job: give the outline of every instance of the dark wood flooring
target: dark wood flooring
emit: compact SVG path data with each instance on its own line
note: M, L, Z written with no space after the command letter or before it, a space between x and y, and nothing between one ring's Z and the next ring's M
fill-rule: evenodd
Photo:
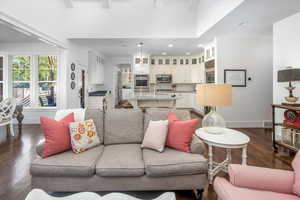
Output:
M24 200L26 196L31 189L30 185L29 164L31 160L35 158L36 155L35 150L35 146L42 138L40 131L39 126L35 125L24 125L22 136L15 138L11 138L6 142L0 145L0 200ZM257 166L282 169L291 169L290 165L292 158L287 155L273 153L271 145L271 131L266 129L238 129L250 137L251 141L248 150L248 164ZM189 191L176 192L178 200L189 200L193 199L193 194ZM216 200L216 196L211 186L205 190L204 200ZM233 163L241 163L241 150L233 150ZM214 155L217 160L221 160L225 155L224 150L218 149L214 149ZM223 174L219 174L222 176L227 176Z

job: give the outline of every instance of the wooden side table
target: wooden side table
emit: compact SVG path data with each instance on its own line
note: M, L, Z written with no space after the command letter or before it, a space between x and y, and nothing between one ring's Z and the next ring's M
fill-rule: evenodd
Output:
M249 137L241 132L232 129L224 128L224 130L222 134L214 134L208 133L202 128L201 128L196 131L196 135L208 145L209 149L209 155L208 153L209 159L209 166L208 175L209 183L212 184L214 176L221 171L228 172L228 165L231 164L231 149L243 148L242 149L242 164L246 165L247 163L247 146L250 141ZM225 148L227 152L227 154L226 158L223 162L219 163L213 161L213 157L212 148L214 147Z

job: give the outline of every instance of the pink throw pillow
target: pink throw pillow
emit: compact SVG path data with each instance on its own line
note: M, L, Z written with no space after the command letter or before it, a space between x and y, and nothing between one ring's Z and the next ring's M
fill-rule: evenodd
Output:
M40 117L41 127L42 133L44 134L45 138L44 150L41 157L45 158L58 153L71 149L71 144L69 128L69 123L74 122L74 113L71 113L62 119L62 120L58 121L44 117Z
M198 119L193 119L191 120L182 121L176 120L169 120L169 129L167 139L167 146L171 147L178 150L185 152L191 152L190 149L190 144L194 133L197 127L198 123Z
M292 162L292 166L294 171L295 179L294 177L293 193L294 193L299 196L300 196L300 151L298 151L293 161Z
M167 118L169 122L171 121L175 121L179 120L174 112L170 112L169 111L168 116Z

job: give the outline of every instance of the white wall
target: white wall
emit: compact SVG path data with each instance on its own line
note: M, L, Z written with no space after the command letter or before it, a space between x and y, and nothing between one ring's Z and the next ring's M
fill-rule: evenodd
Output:
M234 9L242 3L245 1L243 0L220 0L216 1L206 0L199 1L197 16L197 22L196 26L197 28L196 33L197 31L197 36L201 36L203 34L211 28Z
M81 80L80 75L82 69L86 70L87 72L88 66L88 49L86 49L73 43L73 42L68 41L68 47L65 51L65 75L66 73L65 88L66 94L67 108L79 108L80 106L80 102L79 93ZM76 76L75 79L76 85L75 89L71 89L71 81L70 77L71 73L71 64L75 62L76 68L75 72ZM88 78L87 74L85 78Z
M273 51L274 56L273 61L274 65L273 70L273 104L280 104L283 102L285 102L284 97L288 96L288 92L285 88L289 83L277 83L277 71L283 69L288 66L292 66L296 68L300 68L300 58L299 54L300 50L300 37L299 39L300 31L300 13L298 13L274 24L273 29L273 44L274 42ZM296 82L292 84L297 87L294 91L294 95L300 97L300 82ZM283 120L283 111L276 112L277 123Z
M226 36L217 38L217 75L219 84L224 82L224 69L247 69L247 76L252 78L252 81L247 81L247 87L233 87L233 105L229 107L224 107L219 109L220 112L224 117L229 127L263 127L263 121L271 121L272 86L272 37L263 37L255 36L237 37Z

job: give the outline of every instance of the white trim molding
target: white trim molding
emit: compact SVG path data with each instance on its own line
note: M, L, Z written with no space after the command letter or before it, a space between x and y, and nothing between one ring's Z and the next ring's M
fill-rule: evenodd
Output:
M8 15L5 13L1 11L0 12L0 20L1 20L15 28L20 29L20 30L31 34L36 37L49 42L58 47L64 49L68 48L67 47L66 43L58 40L48 35L43 33L36 29L28 25L13 17Z

